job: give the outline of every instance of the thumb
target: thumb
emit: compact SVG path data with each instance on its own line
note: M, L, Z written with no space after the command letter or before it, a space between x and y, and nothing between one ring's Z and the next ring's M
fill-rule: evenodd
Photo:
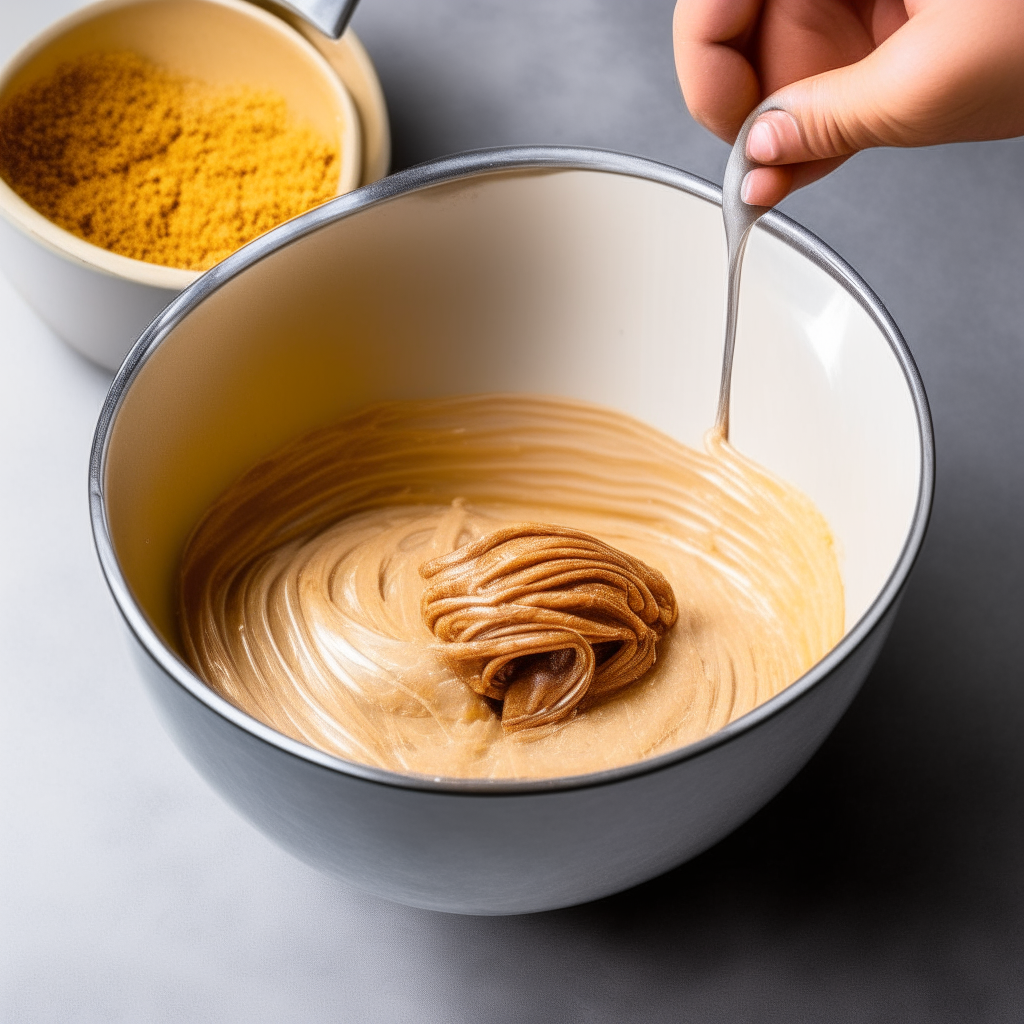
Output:
M873 60L867 58L857 63L802 80L780 90L772 97L784 109L765 112L752 126L747 139L747 157L760 164L775 166L821 161L835 161L872 146L895 144L887 136L885 120L879 113L883 106Z
M748 204L772 207L792 191L828 174L855 152L872 146L901 144L899 140L891 138L894 119L885 115L889 76L875 64L877 51L859 62L796 82L777 91L770 97L784 109L767 111L756 120L748 135L745 155L754 163L764 165L749 172L743 181L742 198Z

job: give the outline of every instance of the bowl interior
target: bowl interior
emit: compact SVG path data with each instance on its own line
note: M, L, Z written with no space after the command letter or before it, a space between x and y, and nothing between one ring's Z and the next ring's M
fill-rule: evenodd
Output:
M399 195L336 219L253 263L202 298L172 328L129 385L111 428L103 479L110 536L125 579L142 610L171 650L178 650L174 595L178 561L187 535L208 504L235 478L282 443L372 401L477 392L522 391L567 396L604 404L644 420L686 444L699 446L714 417L722 343L725 253L720 209L709 201L664 183L602 170L493 171ZM838 542L846 592L848 629L863 615L892 572L914 522L922 473L922 439L911 391L901 363L877 324L853 295L806 256L763 230L754 230L747 255L736 358L732 441L741 450L808 493L828 519Z
M0 78L0 103L52 72L59 64L87 53L130 50L173 72L213 84L271 90L282 96L296 119L309 125L326 138L340 139L341 156L337 194L349 191L359 185L362 170L358 113L343 85L319 52L285 22L242 0L103 0L78 11L52 26L15 56ZM143 274L144 282L179 289L198 277L198 273L170 268L155 281L150 265L102 250L57 227L33 211L0 179L0 209L47 244L108 271L131 277Z

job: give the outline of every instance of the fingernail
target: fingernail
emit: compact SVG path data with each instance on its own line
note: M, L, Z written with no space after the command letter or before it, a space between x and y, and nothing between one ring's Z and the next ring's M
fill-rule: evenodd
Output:
M775 129L765 117L760 117L751 128L747 138L746 153L749 159L762 163L773 163L780 154L780 146L778 137Z
M749 171L744 177L741 184L741 188L740 192L742 201L747 205L751 205L750 200L751 178L755 171Z

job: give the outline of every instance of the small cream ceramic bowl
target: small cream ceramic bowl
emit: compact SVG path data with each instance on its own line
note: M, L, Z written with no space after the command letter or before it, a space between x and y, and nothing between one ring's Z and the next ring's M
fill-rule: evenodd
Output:
M340 139L341 162L337 191L340 195L360 185L368 172L376 178L386 172L388 143L383 101L373 69L357 41L347 33L343 44L325 43L323 52L284 20L244 0L102 0L70 14L24 47L0 73L0 103L52 72L61 63L86 53L130 50L174 72L215 84L245 85L282 94L293 114L328 138ZM0 266L24 298L59 336L89 359L115 370L140 332L173 297L199 277L199 272L150 264L104 250L55 225L31 207L0 178ZM372 145L369 167L364 166L362 117L371 123ZM363 101L360 111L338 72L341 63Z
M838 544L848 610L845 635L828 655L782 693L698 743L634 764L588 775L538 780L458 780L398 774L339 759L278 734L211 691L184 661L175 614L177 573L185 539L206 508L234 479L284 443L372 402L498 391L543 393L596 402L638 418L695 447L714 420L722 346L725 257L719 190L662 164L597 151L537 148L467 154L413 168L298 217L229 257L173 302L143 335L115 379L97 427L90 472L92 525L102 568L126 623L143 679L177 743L208 781L268 835L311 864L361 889L416 906L469 913L511 913L549 909L596 898L641 882L706 849L768 801L805 763L851 702L884 640L925 531L933 488L933 446L926 398L909 353L889 315L858 276L821 242L778 213L769 213L751 235L744 275L732 412L734 446L804 491L826 515Z

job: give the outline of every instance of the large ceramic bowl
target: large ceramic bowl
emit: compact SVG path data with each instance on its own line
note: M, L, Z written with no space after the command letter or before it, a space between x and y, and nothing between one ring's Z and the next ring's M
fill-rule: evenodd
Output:
M460 781L405 776L341 760L278 734L212 693L182 660L174 610L176 566L187 534L207 506L238 474L288 440L372 401L491 391L542 392L598 402L640 418L687 444L698 446L715 413L723 318L724 244L717 188L686 173L639 159L595 151L537 148L467 154L414 168L324 205L250 244L183 292L145 332L115 379L98 425L91 464L91 513L101 565L125 620L143 677L175 741L208 781L261 829L300 858L366 891L411 905L467 913L515 913L559 907L610 894L656 875L709 847L769 800L805 763L849 705L882 645L925 530L933 486L933 448L925 395L910 356L887 312L853 271L819 241L776 212L764 218L749 244L736 360L732 436L736 446L806 492L827 516L838 542L847 598L846 634L834 650L784 692L705 740L659 757L601 773L540 781Z

